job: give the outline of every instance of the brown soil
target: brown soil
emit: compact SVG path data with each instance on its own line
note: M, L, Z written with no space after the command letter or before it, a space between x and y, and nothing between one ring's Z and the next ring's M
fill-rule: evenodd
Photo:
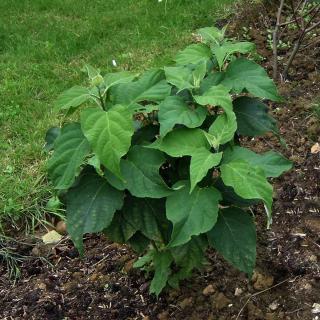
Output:
M104 237L91 236L85 241L86 255L81 259L67 238L57 246L46 248L25 245L15 248L22 254L34 256L21 264L22 276L15 285L9 280L5 266L0 266L0 319L145 319L192 319L196 320L209 319L264 319L268 320L279 319L319 319L320 314L311 313L315 303L320 303L320 153L313 154L309 151L316 142L320 142L320 120L313 116L310 108L315 97L319 92L320 76L318 72L319 63L317 48L310 47L310 51L297 58L291 81L280 85L280 92L286 99L286 103L279 105L270 105L273 115L278 119L280 130L287 144L285 149L274 137L267 137L242 141L258 152L271 149L280 151L294 162L294 168L282 177L273 181L275 188L274 221L271 230L265 230L265 216L262 209L258 207L254 210L257 217L258 235L258 257L256 273L251 280L230 266L214 252L208 252L209 263L201 273L197 273L191 280L182 283L180 290L167 290L158 299L148 294L149 280L132 267L135 256L127 247L108 242ZM251 38L258 44L260 54L267 57L266 66L270 68L270 54L266 49L265 36L258 22L252 22ZM235 29L241 30L239 24L248 26L248 22L239 21L233 25ZM41 259L36 256L45 254L48 260Z

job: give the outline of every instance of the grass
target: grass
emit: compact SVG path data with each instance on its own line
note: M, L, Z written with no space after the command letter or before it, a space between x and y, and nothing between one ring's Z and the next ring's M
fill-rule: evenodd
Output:
M56 0L52 1L44 0L0 0L1 19L0 24L0 202L0 227L5 220L14 224L23 217L29 229L44 218L45 209L41 204L46 202L50 189L44 178L46 154L42 150L43 140L46 130L57 122L52 111L52 103L59 93L75 84L81 84L86 77L80 71L84 64L90 64L108 72L119 69L142 70L151 66L162 66L168 63L178 50L190 42L191 32L200 27L213 25L216 19L224 16L233 0L165 0L161 1L153 0ZM113 58L118 63L118 68L112 66Z

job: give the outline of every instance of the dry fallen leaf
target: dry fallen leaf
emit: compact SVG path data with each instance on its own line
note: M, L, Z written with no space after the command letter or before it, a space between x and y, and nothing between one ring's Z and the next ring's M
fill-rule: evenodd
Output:
M320 152L320 144L318 143L317 143L313 145L311 149L311 153L314 154L316 154Z
M54 230L51 231L47 233L43 236L42 237L42 241L46 244L55 244L59 242L62 238L62 237L59 233Z

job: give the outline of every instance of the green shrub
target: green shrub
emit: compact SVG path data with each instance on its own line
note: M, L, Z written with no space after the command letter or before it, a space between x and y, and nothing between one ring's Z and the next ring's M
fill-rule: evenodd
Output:
M259 136L271 131L278 136L276 122L268 113L268 109L261 99L280 100L275 86L262 67L249 58L255 51L254 43L246 42L233 42L224 38L224 31L213 28L202 28L198 33L200 42L187 47L177 55L174 66L148 71L140 75L125 71L101 76L99 71L87 65L90 87L76 86L61 94L56 103L56 110L79 120L48 131L46 149L55 149L48 163L49 176L61 199L66 204L68 232L79 251L83 253L83 233L103 232L114 241L128 244L140 254L146 253L134 265L155 273L149 291L158 295L167 284L176 288L180 280L190 276L193 269L201 267L205 261L205 252L208 246L214 247L227 261L251 276L255 265L256 253L256 233L253 217L244 209L261 200L266 208L268 225L271 223L272 187L266 178L276 177L291 167L291 163L280 155L272 151L260 155L239 146L239 136Z

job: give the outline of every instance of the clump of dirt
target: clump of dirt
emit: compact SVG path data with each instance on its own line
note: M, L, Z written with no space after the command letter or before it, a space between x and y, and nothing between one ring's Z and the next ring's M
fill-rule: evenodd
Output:
M22 275L15 285L9 280L5 266L0 264L0 319L145 319L188 319L193 320L263 319L267 320L284 319L316 319L320 317L317 307L320 301L320 153L311 153L311 147L320 140L319 130L320 126L319 119L313 116L310 108L316 95L320 92L319 60L315 59L317 51L311 48L298 58L291 73L293 81L279 84L280 92L285 99L286 103L270 105L271 112L278 121L281 134L286 142L285 148L276 137L270 136L253 139L243 139L243 144L258 152L274 149L281 152L294 162L293 169L280 178L274 180L274 220L271 230L266 230L264 208L255 208L258 231L258 256L256 272L251 280L225 262L218 254L212 251L208 252L208 265L191 279L184 282L179 290L167 290L158 299L148 294L149 280L132 267L135 256L127 247L110 242L102 236L91 236L85 241L86 255L81 259L68 239L56 245L37 252L31 245L16 250L34 256L21 264ZM258 46L258 52L265 57L265 66L270 70L271 51L266 50L265 22L267 18L260 19L257 10L230 25L232 30L242 30L240 26L251 26L251 36ZM38 258L40 252L46 252L46 260Z

